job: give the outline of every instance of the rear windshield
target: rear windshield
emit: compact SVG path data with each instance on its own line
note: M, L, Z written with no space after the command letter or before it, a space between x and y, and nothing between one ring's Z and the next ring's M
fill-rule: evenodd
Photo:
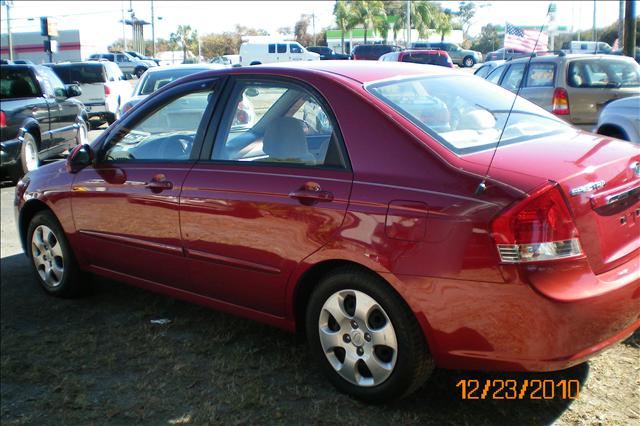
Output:
M75 65L63 65L53 66L53 69L60 79L66 84L78 83L82 84L101 83L106 82L106 78L102 64L79 64Z
M640 87L640 66L636 63L617 60L588 59L571 62L568 69L568 82L569 86L579 88L608 88L631 87Z
M499 139L506 121L508 113L514 101L514 94L482 79L469 76L453 75L455 76L435 76L398 79L370 84L366 86L367 90L400 113L452 151L458 154L467 154L495 147ZM523 98L518 97L504 131L500 144L504 145L523 141L538 137L571 130L570 126L546 111Z
M169 70L161 72L149 73L140 90L139 95L148 95L156 91L162 87L180 78L206 70L206 68L200 69L194 69L190 68L190 69Z
M418 53L414 53L403 58L403 62L415 63L422 64L429 64L433 65L448 66L447 57L435 54Z
M3 67L0 76L0 99L11 99L18 98L39 97L39 92L38 87L31 74L28 69L11 69Z

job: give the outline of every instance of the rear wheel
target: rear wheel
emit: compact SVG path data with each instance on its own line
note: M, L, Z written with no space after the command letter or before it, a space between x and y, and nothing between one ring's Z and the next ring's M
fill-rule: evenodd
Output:
M389 288L387 283L372 273L368 273L355 268L348 267L339 270L322 280L310 298L306 319L307 335L312 352L333 384L341 391L368 402L388 402L410 394L423 384L433 369L433 363L417 320L401 298Z
M36 214L30 222L27 233L27 249L32 265L35 276L41 287L49 294L61 297L73 297L79 295L81 287L80 272L77 266L75 259L62 229L54 215L48 211L43 211Z
M29 172L38 168L40 163L38 152L38 146L36 141L33 135L29 133L26 133L23 138L23 141L21 149L21 168L22 168L20 177Z
M476 63L474 58L470 56L468 56L463 59L463 65L470 68L474 66L475 64Z

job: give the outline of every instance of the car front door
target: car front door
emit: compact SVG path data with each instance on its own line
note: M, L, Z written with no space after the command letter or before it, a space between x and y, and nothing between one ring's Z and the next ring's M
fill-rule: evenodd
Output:
M229 99L224 110L215 112L212 128L219 128L212 150L205 145L201 159L188 174L181 197L181 226L186 256L189 260L191 291L229 303L244 306L276 316L284 316L286 283L294 268L307 257L332 240L344 220L352 182L352 176L339 131L327 107L319 97L303 86L280 80L274 81L244 77L228 88ZM251 125L238 125L237 115L241 105L245 108L251 103L256 118Z
M115 61L118 65L124 74L133 74L134 72L135 65L133 61L131 61L129 57L123 54L116 54L115 57Z
M42 67L39 71L49 97L50 115L51 119L50 140L50 144L46 151L52 154L58 151L62 151L71 145L75 145L75 138L77 130L77 126L76 119L80 112L80 105L77 100L68 99L65 86L55 73L50 68ZM49 156L45 152L44 157Z
M97 151L94 165L79 172L74 179L72 201L73 215L82 256L92 267L121 276L131 277L175 287L184 285L186 275L179 223L179 197L184 179L195 161L201 145L202 127L206 125L215 97L215 81L202 80L175 87L154 102L123 120L107 137Z

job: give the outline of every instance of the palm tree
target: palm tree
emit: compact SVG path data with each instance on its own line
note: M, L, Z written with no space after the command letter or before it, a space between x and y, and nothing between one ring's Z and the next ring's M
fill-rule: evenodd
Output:
M364 37L364 43L367 44L367 34L370 27L373 29L380 26L382 21L386 21L386 14L383 1L379 0L362 0L353 3L354 14L358 23L363 24L365 32Z
M344 47L344 36L345 32L353 28L354 22L354 17L351 5L343 0L339 0L335 2L333 13L335 17L338 28L341 32L341 41L342 53L345 54Z
M453 26L451 20L451 15L446 13L440 12L436 18L436 22L435 29L437 33L441 35L441 42L443 42L445 35L449 34L453 30Z
M170 38L169 40L171 44L181 46L183 51L183 61L187 61L187 50L195 43L197 43L198 36L197 31L193 31L190 25L179 25L176 32L170 34Z
M419 34L420 38L425 38L429 35L430 29L436 26L436 18L440 12L439 7L434 3L424 0L418 0L414 1L410 1L411 27L417 29ZM403 4L397 4L399 5L394 7L398 14L392 29L394 34L394 40L397 39L397 33L406 28L407 20L406 6Z

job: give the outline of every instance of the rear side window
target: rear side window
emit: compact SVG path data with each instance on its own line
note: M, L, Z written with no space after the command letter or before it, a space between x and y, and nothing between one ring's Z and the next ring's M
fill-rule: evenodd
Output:
M78 83L83 84L102 83L106 81L106 78L102 64L90 64L85 65L70 65L54 66L53 69L60 79L66 84Z
M268 47L268 53L275 53L276 51L276 49L275 44L269 44Z
M530 66L527 78L526 87L553 87L555 79L555 64L551 63L535 63Z
M0 75L0 99L7 99L20 98L35 97L39 96L39 91L35 82L28 69L5 69L4 66Z
M524 62L521 64L514 64L510 66L505 75L501 83L501 86L509 90L517 90L522 80L524 72L525 66Z
M287 51L287 45L285 44L277 44L277 53L286 53Z
M571 62L568 69L568 82L569 86L579 88L608 88L631 87L640 87L640 67L638 64L624 61L610 61L599 59L590 59Z
M420 53L408 55L403 58L403 62L434 65L447 66L447 62L446 57L438 55Z

